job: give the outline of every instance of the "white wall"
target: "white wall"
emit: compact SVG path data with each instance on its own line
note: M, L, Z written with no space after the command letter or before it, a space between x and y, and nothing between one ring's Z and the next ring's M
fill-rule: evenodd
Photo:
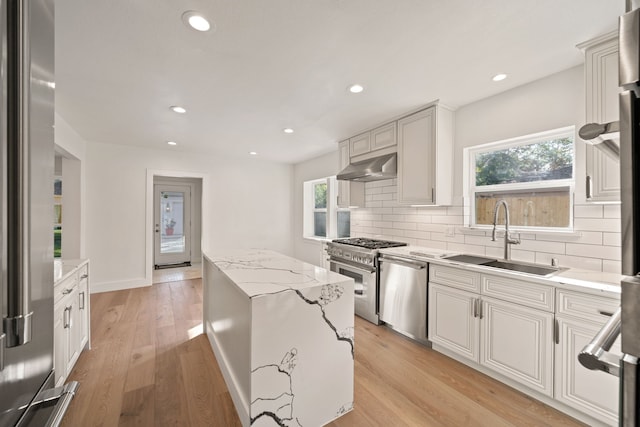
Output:
M575 124L577 130L583 123L585 117L583 71L581 66L551 76L460 108L456 113L454 159L454 206L425 208L401 207L396 202L396 180L380 181L366 184L366 208L352 210L352 235L403 241L412 244L454 251L501 257L503 242L491 242L489 232L464 229L463 206L463 148ZM558 258L561 266L620 273L620 206L587 204L585 200L585 145L576 139L576 178L574 220L575 234L555 234L534 233L522 235L522 244L512 247L512 257L518 260L549 264L552 258Z
M293 244L294 257L304 261L317 265L322 265L322 257L326 255L322 252L322 246L320 240L303 239L303 183L310 180L322 178L335 175L339 172L339 155L336 143L336 151L327 154L310 160L296 164L293 168L293 181L292 188L293 194L292 201L294 246Z
M177 171L207 174L209 194L203 200L205 216L203 220L203 251L253 247L267 248L286 254L292 254L291 201L292 166L264 161L258 158L235 158L188 153L164 149L152 150L135 147L95 143L88 143L87 148L87 255L91 258L93 290L100 291L149 285L151 278L146 276L146 189L147 169Z
M63 258L86 258L86 185L85 181L86 171L86 141L56 112L55 117L55 138L56 152L64 157L62 166L63 180L63 223L62 252Z

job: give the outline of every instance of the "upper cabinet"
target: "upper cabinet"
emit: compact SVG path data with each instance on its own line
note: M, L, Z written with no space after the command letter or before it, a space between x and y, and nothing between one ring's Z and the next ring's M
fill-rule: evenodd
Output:
M618 96L619 92L618 79L618 33L615 31L581 44L577 47L584 50L585 56L585 69L586 123L606 123L619 120L619 109ZM619 162L612 159L593 146L586 144L586 197L588 201L597 202L615 202L620 201L620 177Z
M349 144L350 156L351 158L371 153L375 154L375 151L390 147L394 147L397 143L396 130L396 122L393 122L355 136L349 139Z
M338 183L338 188L337 205L339 208L360 207L364 207L365 203L365 192L364 183L353 181L346 181L340 180ZM350 164L350 143L353 139L343 141L339 143L339 154L340 170L342 170Z
M453 139L453 112L439 104L435 104L424 110L401 119L397 122L398 144L398 203L404 205L450 205L452 201Z

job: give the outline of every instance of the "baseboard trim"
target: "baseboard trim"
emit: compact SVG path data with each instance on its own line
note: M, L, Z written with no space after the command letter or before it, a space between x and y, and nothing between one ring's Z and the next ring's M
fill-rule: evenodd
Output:
M137 279L108 282L91 282L91 294L107 292L130 289L151 286L153 285L145 278L139 278Z

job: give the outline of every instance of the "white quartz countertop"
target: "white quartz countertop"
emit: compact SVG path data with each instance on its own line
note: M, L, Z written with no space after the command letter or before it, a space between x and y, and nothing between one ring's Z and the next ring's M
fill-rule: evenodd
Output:
M289 290L302 290L319 286L342 283L354 280L325 269L269 250L257 249L250 249L246 250L226 250L222 252L205 254L206 258L212 262L244 292L250 298L258 296L277 293Z
M593 271L570 268L562 270L552 276L546 277L476 265L447 260L443 257L460 254L459 252L410 245L403 247L391 248L379 250L383 254L396 255L443 265L449 265L475 271L513 277L521 277L531 281L580 290L585 290L596 293L607 292L613 297L618 297L621 291L620 282L623 276L619 274ZM473 255L490 258L494 257L469 253L468 255Z

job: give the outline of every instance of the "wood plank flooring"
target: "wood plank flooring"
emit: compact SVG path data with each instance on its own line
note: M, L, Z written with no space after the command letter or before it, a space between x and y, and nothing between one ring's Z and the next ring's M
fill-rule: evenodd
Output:
M207 338L202 333L202 285L200 279L156 284L151 287L91 295L92 350L83 352L69 379L82 383L65 417L63 426L209 426L232 427L241 425ZM577 426L581 423L519 392L434 351L414 343L383 327L378 327L356 317L355 409L332 423L333 427L415 426Z

